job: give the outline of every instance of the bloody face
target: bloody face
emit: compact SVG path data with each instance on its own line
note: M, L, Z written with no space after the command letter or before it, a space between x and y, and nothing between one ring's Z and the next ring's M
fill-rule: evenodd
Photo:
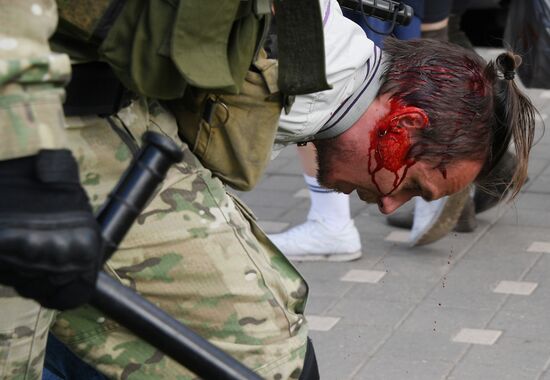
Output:
M325 187L349 194L355 190L361 199L369 203L377 203L382 213L390 213L414 196L421 196L427 200L434 200L461 190L473 181L481 169L482 162L471 160L462 160L453 163L443 170L433 163L409 157L409 152L415 141L414 132L428 125L428 119L424 112L418 108L403 106L399 102L388 99L381 99L367 110L361 119L350 129L334 139L315 141L319 166L318 181Z

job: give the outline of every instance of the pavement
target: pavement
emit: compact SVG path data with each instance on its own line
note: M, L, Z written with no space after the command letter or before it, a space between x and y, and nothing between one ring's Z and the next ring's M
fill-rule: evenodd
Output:
M537 124L537 143L532 152L529 167L529 181L514 202L501 205L478 216L478 228L472 233L452 233L434 244L410 249L407 244L408 231L390 227L375 205L366 205L353 193L351 200L352 215L361 235L364 256L357 261L345 263L301 263L296 265L310 285L310 296L306 311L320 367L321 378L325 380L429 380L433 379L466 380L519 380L523 379L550 380L550 133L542 134L541 120L550 115L550 90L526 90L542 115ZM252 192L238 194L255 213L266 232L275 233L304 221L309 207L309 201L295 147L288 147L271 163L263 180ZM481 54L495 59L498 51L482 49Z

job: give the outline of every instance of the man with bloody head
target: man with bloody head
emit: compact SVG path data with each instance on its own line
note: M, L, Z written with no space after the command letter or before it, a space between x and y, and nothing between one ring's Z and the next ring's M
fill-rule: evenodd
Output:
M519 162L517 170L511 184L515 196L526 179L528 155L533 139L535 109L514 83L514 68L520 64L520 58L510 53L502 53L495 61L488 64L476 53L448 43L429 39L405 41L387 39L381 61L380 74L370 80L367 91L359 87L331 116L329 120L312 139L317 149L319 184L346 193L357 191L358 196L366 202L378 204L380 211L386 214L391 213L414 196L420 196L429 201L458 192L482 177L500 160L513 137ZM373 93L373 87L377 89L375 98L369 100L369 91ZM326 138L331 129L338 132Z

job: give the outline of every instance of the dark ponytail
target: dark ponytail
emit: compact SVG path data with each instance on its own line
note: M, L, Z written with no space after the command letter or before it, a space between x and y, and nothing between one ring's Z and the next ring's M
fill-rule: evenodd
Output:
M514 81L516 68L521 64L521 57L510 52L506 52L501 54L487 65L485 73L487 79L493 84L494 106L494 116L492 148L486 164L485 171L489 172L499 161L507 150L511 140L513 139L517 158L517 165L516 170L508 185L511 189L512 198L516 196L525 182L527 177L529 154L534 140L535 124L535 114L537 110L527 96L525 96Z

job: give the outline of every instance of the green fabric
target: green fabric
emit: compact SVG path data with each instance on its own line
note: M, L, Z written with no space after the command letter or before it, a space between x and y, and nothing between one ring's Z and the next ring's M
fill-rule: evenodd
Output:
M86 49L81 53L73 48L78 45L66 39L57 39L55 49L80 60L98 59L109 63L122 83L129 89L146 96L159 99L176 99L182 97L188 84L215 94L239 94L248 69L261 45L269 22L271 9L267 0L231 0L217 1L195 0L158 0L154 1L138 0L126 1L104 40L99 42L95 36L95 27L111 19L112 9L118 9L119 0L99 0L90 10L90 14L83 14L89 9L83 5L91 0L57 0L61 8L61 26L65 25L63 36L78 42L82 41ZM279 88L287 95L310 93L330 88L326 81L322 20L318 0L300 0L286 1L276 0L280 66ZM90 53L90 43L99 44L96 57ZM74 32L80 26L83 30Z
M168 103L177 121L180 136L189 143L194 154L200 159L204 166L208 168L225 183L238 190L245 191L251 190L257 183L268 165L282 107L280 94L277 87L277 60L267 59L264 51L260 51L254 64L256 69L247 72L239 95L226 94L216 95L190 87L185 97ZM211 104L212 110L210 115L205 115L206 103Z
M218 89L230 93L237 93L255 53L259 21L253 13L249 13L235 21L240 5L246 3L239 0L216 2L200 0L198 1L180 1L177 18L178 22L174 25L172 44L172 56L177 67L189 83L197 87L208 89Z
M167 1L148 2L140 0L128 1L108 35L99 48L101 59L109 63L119 78L127 88L150 97L162 99L176 98L183 95L186 83L167 54L162 54L162 46L166 45L166 39L170 39L170 29L175 21L175 7Z
M123 83L129 88L141 94L160 99L174 99L182 96L188 83L200 88L222 93L238 93L248 68L253 59L259 41L258 34L264 17L257 17L250 6L246 9L248 2L237 0L215 2L200 0L168 0L149 2L142 0L128 1L99 50L102 59L108 62L112 66Z

